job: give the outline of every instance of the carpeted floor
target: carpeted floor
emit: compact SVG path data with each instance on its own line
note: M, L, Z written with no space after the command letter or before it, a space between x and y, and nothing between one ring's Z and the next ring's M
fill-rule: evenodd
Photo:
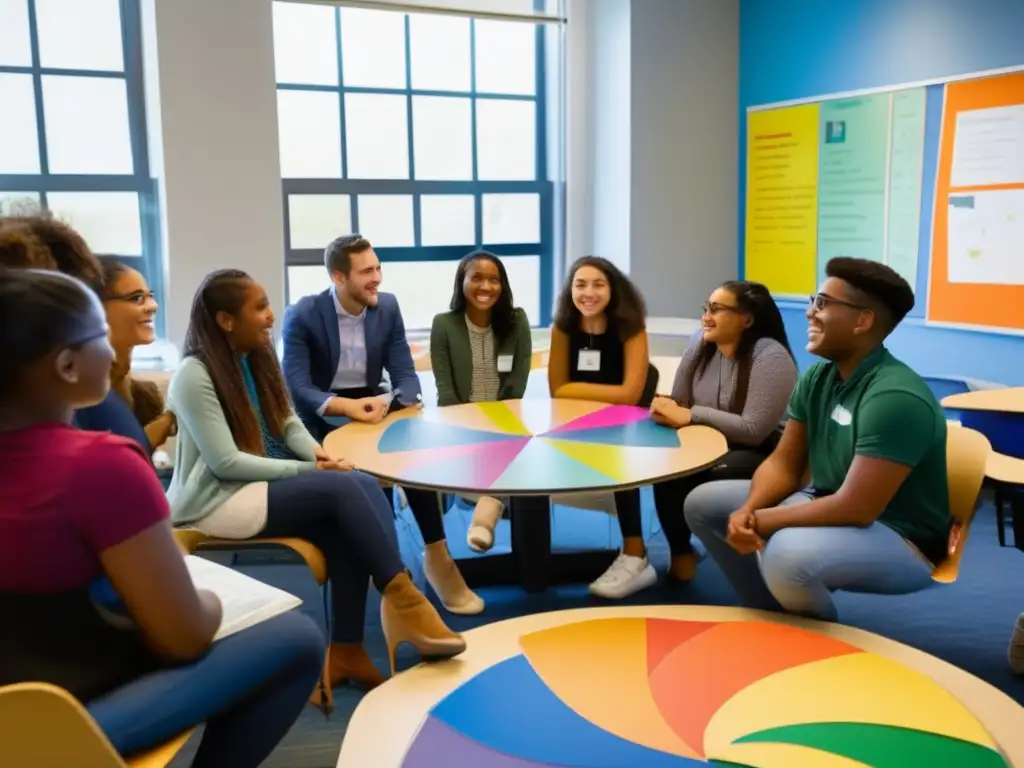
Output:
M997 546L993 508L987 503L977 515L958 582L950 586L935 586L920 593L903 597L837 594L842 623L866 629L926 651L979 676L1024 705L1024 679L1013 678L1007 667L1006 646L1016 617L1024 608L1024 552ZM349 718L362 696L356 689L343 689L336 691L336 710L329 721L310 707L267 763L265 768L334 768ZM526 614L598 604L587 592L584 584L555 589L540 595L527 595L515 587L494 588L481 591L489 606L479 617L449 617L452 628L464 631L485 623ZM552 523L556 549L617 546L618 535L616 522L600 513L558 508ZM690 603L735 606L736 600L720 571L705 559L694 582L685 587L651 589L627 601L632 604ZM246 562L239 565L246 572L305 598L303 609L322 623L316 586L303 566ZM386 670L386 658L375 600L368 609L366 644L379 667ZM422 541L405 511L398 517L405 558L423 586L415 554ZM469 512L456 507L445 517L452 549L458 557L467 555L464 539ZM667 546L650 519L651 502L649 491L644 491L645 529L651 533L650 550L656 566L663 569L667 562ZM195 745L195 738L173 763L174 768L187 766ZM507 521L500 527L496 551L507 551ZM416 663L411 653L400 660L400 667Z

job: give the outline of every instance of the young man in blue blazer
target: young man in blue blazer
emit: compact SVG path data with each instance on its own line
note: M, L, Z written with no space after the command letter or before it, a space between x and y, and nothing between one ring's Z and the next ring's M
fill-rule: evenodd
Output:
M336 238L325 249L325 264L334 285L320 294L304 297L286 311L283 328L284 354L283 369L296 410L312 435L320 442L335 425L348 419L377 424L391 409L420 406L421 390L396 296L378 291L382 281L381 264L369 241L356 233ZM449 612L472 615L483 611L484 602L467 587L447 549L438 497L433 491L406 489L405 494L426 543L424 565L427 578ZM390 375L391 389L389 396L382 384L384 370Z

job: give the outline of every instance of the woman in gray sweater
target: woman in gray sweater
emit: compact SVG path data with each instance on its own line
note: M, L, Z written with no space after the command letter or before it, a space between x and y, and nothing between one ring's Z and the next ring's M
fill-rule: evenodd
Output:
M715 290L704 307L701 331L693 336L679 365L670 397L658 396L651 405L652 419L675 430L695 423L715 427L726 437L730 450L714 468L653 485L657 514L669 543L672 557L668 578L686 583L694 576L697 560L690 541L691 535L683 515L683 503L691 490L709 480L750 478L761 461L773 450L781 431L782 420L798 374L779 309L764 284L746 281L729 281ZM609 570L590 587L592 593L619 600L656 582L656 573L646 558L620 556ZM639 520L622 519L636 513L619 508L619 519L622 530L640 530Z

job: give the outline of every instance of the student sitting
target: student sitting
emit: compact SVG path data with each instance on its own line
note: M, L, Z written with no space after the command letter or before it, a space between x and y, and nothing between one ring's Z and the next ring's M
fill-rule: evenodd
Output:
M450 311L434 317L430 339L430 353L440 406L521 398L525 393L531 366L532 340L528 318L523 310L514 306L512 291L504 265L497 256L485 251L476 251L465 256L458 264ZM477 500L467 539L469 546L478 553L490 550L494 542L494 530L503 510L502 501L484 495Z
M175 524L188 524L211 536L233 539L261 537L295 537L309 541L324 553L331 584L333 638L329 652L330 687L349 679L371 688L384 681L362 646L368 582L372 582L382 595L381 618L391 658L398 643L409 642L426 657L451 657L465 650L463 638L446 627L436 611L411 582L399 556L392 507L376 480L354 469L349 461L330 457L311 436L293 410L273 345L274 316L264 289L242 271L224 270L209 274L194 296L182 363L171 381L168 400L180 423L174 475L168 492Z
M0 269L0 345L5 359L0 369L0 607L6 619L0 632L0 685L37 681L60 685L81 701L122 756L153 748L201 723L206 726L193 768L255 768L270 754L300 713L323 667L324 639L313 621L297 612L286 613L212 644L223 614L216 595L195 589L170 527L168 503L147 458L136 443L118 436L71 428L71 414L106 397L112 356L102 304L82 283L57 272ZM101 606L110 587L128 611L114 617Z
M550 395L554 398L572 398L624 405L650 405L654 387L648 387L650 366L643 299L634 284L611 262L599 257L583 257L574 263L558 300L552 329L548 373ZM623 551L605 573L589 587L593 595L614 596L628 583L634 591L652 585L657 578L648 562L642 534L639 489L615 492L614 497L623 535ZM570 496L562 499L565 503L573 503Z
M96 406L78 411L75 421L80 428L99 431L108 431L137 439L149 455L176 432L176 420L173 413L165 409L163 399L156 385L151 382L136 381L131 376L132 352L135 347L150 344L155 340L153 324L158 305L143 276L132 268L110 257L99 259L104 274L100 292L110 330L110 342L115 351L115 360L111 370L111 389L106 399Z
M822 358L800 377L789 404L789 418L779 445L749 481L729 480L705 484L691 492L685 503L685 518L748 607L782 610L831 621L838 615L830 592L840 589L891 594L914 592L930 585L932 569L946 557L951 524L946 469L946 422L942 409L921 377L887 351L882 342L914 306L913 291L904 279L887 266L868 260L836 257L827 264L827 278L807 308L809 351ZM809 465L812 487L799 493Z
M693 578L697 560L682 509L687 495L700 484L717 479L748 479L777 443L786 406L798 376L779 309L763 284L744 281L729 281L714 291L704 307L701 332L694 336L684 354L677 371L671 397L657 396L651 406L652 419L675 430L696 423L718 428L728 440L730 450L714 468L653 485L656 510L671 551L670 579L685 583ZM635 563L632 568L622 568L596 583L591 590L606 598L625 598L650 580L647 562ZM617 513L623 536L640 529L640 520L628 518L640 512L627 507Z

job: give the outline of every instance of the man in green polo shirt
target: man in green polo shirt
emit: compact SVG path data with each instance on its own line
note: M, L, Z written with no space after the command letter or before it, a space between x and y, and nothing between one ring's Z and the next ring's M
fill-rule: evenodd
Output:
M888 266L867 259L835 258L826 265L827 278L808 306L808 351L823 358L802 375L792 395L787 423L779 445L749 481L723 481L704 484L691 492L685 503L685 518L748 607L782 610L828 620L837 618L831 592L839 589L894 594L913 592L930 584L933 567L946 557L950 523L946 466L946 423L942 409L921 377L889 353L882 343L915 304L911 286ZM811 487L803 489L808 468Z

